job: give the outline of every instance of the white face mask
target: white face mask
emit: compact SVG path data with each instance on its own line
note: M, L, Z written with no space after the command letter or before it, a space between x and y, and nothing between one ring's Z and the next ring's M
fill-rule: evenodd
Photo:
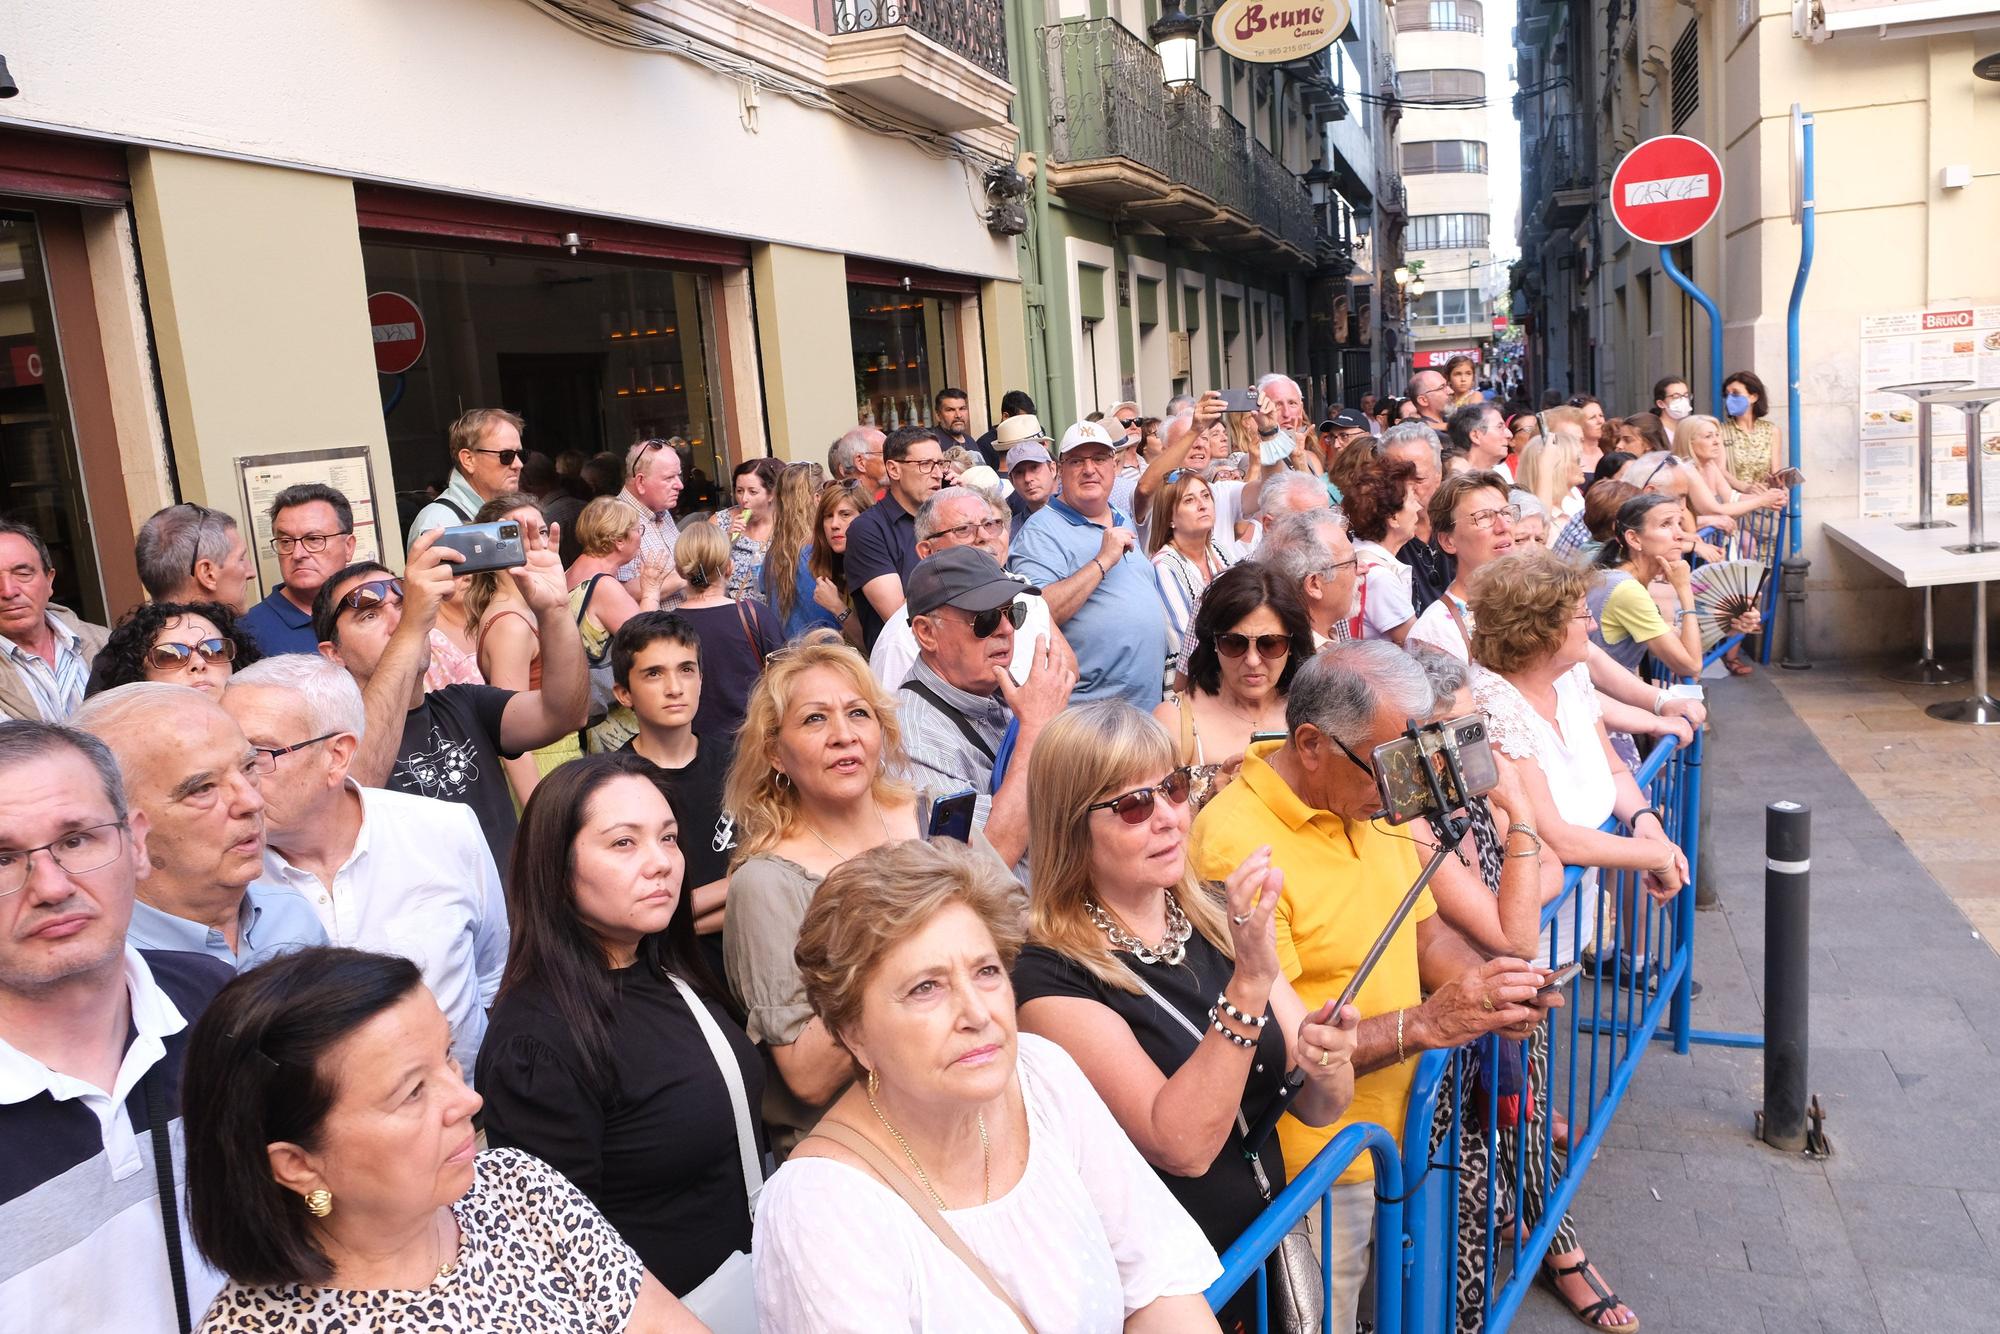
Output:
M1677 396L1668 400L1666 404L1665 413L1668 418L1675 421L1680 421L1691 415L1692 408L1690 398L1682 396Z

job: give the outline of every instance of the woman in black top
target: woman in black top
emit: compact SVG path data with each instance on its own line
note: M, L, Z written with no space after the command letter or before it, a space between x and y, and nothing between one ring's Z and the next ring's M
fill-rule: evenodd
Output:
M1287 1180L1275 1135L1259 1148L1264 1183L1243 1151L1242 1125L1258 1120L1295 1066L1308 1077L1290 1110L1311 1125L1330 1124L1352 1101L1357 1011L1309 1013L1280 970L1273 919L1283 881L1264 850L1244 861L1217 895L1193 880L1187 860L1189 776L1174 765L1173 744L1160 724L1121 701L1073 707L1043 731L1031 760L1031 940L1012 970L1021 1028L1059 1042L1075 1059L1132 1141L1220 1252L1234 1242ZM1255 1286L1249 1285L1219 1313L1225 1330L1254 1317Z
M729 1086L679 981L694 991L728 1048L751 1110L762 1099L763 1067L694 946L690 905L681 893L684 867L675 817L642 757L626 752L585 757L555 770L540 784L524 812L508 889L513 936L507 968L476 1068L490 1146L526 1149L560 1170L590 1198L665 1285L678 1296L696 1287L731 1255L751 1248L751 1219Z
M675 566L690 587L677 612L694 628L700 640L700 666L705 685L692 728L699 737L715 737L733 747L750 695L762 673L765 659L784 646L785 641L776 615L762 602L752 598L732 599L726 591L731 568L729 538L713 525L697 524L682 531L675 544Z

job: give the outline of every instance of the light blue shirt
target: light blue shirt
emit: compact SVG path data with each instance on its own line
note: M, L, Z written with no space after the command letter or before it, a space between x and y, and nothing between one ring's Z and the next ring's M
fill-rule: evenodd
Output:
M413 521L406 536L406 547L413 544L419 536L434 529L470 524L486 502L458 469L454 467L446 488L439 497L422 508Z
M287 949L331 943L314 907L302 895L288 888L253 884L245 894L239 919L237 952L232 953L221 929L175 916L142 901L135 900L126 938L136 948L206 954L242 972Z
M1088 598L1061 627L1078 658L1079 680L1072 697L1073 702L1120 697L1148 712L1162 699L1165 668L1171 648L1153 566L1136 545L1113 564ZM1052 498L1024 524L1012 544L1008 568L1044 590L1082 569L1100 554L1105 529L1057 498ZM1111 524L1133 530L1131 518L1113 507Z

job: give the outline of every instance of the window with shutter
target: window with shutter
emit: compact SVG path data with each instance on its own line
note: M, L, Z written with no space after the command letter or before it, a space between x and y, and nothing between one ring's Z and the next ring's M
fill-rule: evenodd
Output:
M1700 103L1700 49L1698 21L1690 20L1672 50L1671 75L1671 124L1674 131L1679 132L1697 113Z

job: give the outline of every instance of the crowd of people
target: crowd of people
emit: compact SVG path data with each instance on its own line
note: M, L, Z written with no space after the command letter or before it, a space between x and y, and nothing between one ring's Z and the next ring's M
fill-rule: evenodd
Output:
M1218 1256L1342 1126L1371 1121L1401 1135L1417 1055L1497 1033L1530 1040L1530 1080L1546 1089L1549 970L1578 959L1602 977L1657 976L1602 868L1667 902L1689 867L1632 777L1645 748L1691 741L1703 705L1645 676L1700 671L1689 561L1759 553L1743 517L1783 497L1761 381L1734 374L1724 420L1692 414L1686 381L1662 381L1652 411L1614 420L1587 394L1535 411L1494 402L1455 366L1313 423L1292 380L1267 375L1244 412L1216 392L1094 414L1051 436L1018 390L976 439L959 390L938 395L937 427L853 428L819 462L743 461L720 509L685 505L692 461L680 439L642 439L575 490L513 412L472 409L449 430L450 479L410 522L402 571L360 560L351 498L315 482L279 492L266 516L281 583L252 605L249 541L230 514L185 502L149 517L134 544L147 601L106 629L52 602L54 562L33 529L0 520L0 1139L0 1326L93 1330L1214 1330L1254 1326L1254 1290L1210 1313ZM1489 720L1501 781L1466 807L1471 829L1345 1009L1336 1000L1416 876L1427 836L1386 829L1372 753L1411 725L1476 713ZM1372 1240L1373 1184L1365 1156L1342 1176L1328 1234L1336 1329L1355 1329ZM1546 1266L1564 1302L1597 1329L1636 1327L1565 1218ZM523 563L466 575L441 529L496 521L519 527ZM1507 1137L1471 1170L1460 1218L1472 1252L1487 1190L1514 1191ZM1582 928L1540 925L1568 866L1587 867ZM1294 1072L1304 1083L1267 1143L1248 1138ZM1532 1227L1544 1197L1538 1162L1508 1209ZM1460 1268L1462 1327L1475 1328L1480 1274Z

